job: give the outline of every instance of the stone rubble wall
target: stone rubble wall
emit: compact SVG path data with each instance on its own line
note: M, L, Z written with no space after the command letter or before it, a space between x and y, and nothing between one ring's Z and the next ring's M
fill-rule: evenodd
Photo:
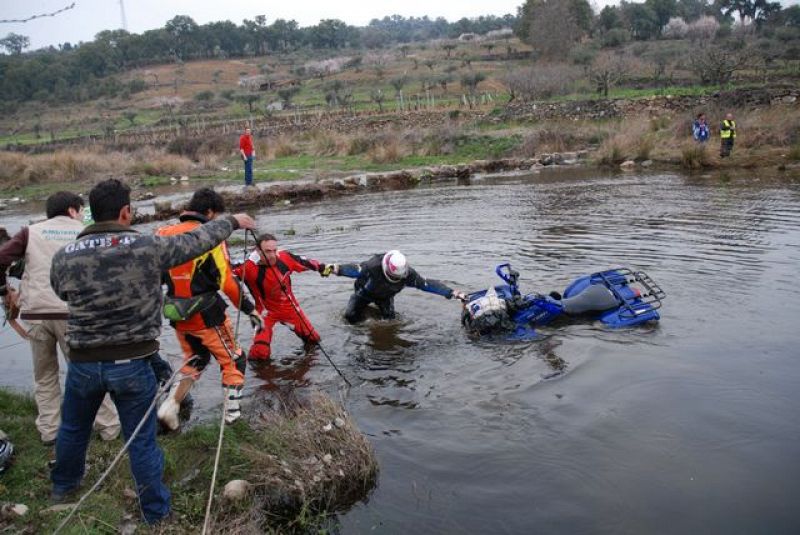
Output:
M702 96L674 96L670 95L654 96L636 99L614 99L549 103L511 103L492 121L499 122L510 120L530 120L535 121L553 119L584 120L614 118L643 115L662 115L666 113L691 111L696 113L713 108L741 109L773 105L799 105L800 89L795 88L763 89L759 88L721 92Z

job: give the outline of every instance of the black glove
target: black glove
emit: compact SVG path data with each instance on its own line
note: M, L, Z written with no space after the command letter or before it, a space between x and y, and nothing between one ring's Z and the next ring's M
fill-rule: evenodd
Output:
M264 321L261 315L254 311L248 315L251 325L255 332L257 333L264 329Z

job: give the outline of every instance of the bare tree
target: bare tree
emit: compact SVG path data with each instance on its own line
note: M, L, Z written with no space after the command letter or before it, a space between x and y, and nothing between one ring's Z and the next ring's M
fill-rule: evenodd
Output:
M523 102L549 98L556 95L566 94L572 91L573 85L581 76L581 68L566 64L544 64L536 67L508 70L502 78L509 94L510 102L518 99Z
M628 70L628 66L623 57L618 55L605 53L598 55L589 70L589 79L596 85L597 93L601 93L607 99L610 88L622 81L627 74Z
M383 110L382 105L385 100L385 95L381 89L374 89L370 94L370 99L374 102L379 105L379 110L382 114Z
M690 68L704 84L716 84L722 89L732 78L735 73L748 65L751 59L751 54L749 50L734 50L729 47L707 44L706 46L697 48L689 59Z

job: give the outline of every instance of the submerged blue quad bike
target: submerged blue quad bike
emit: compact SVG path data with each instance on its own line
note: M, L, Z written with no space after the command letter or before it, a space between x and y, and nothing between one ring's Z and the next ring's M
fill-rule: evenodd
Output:
M618 268L600 272L578 278L567 287L562 295L552 291L549 295L533 294L521 294L518 287L519 274L507 263L497 266L495 271L505 284L492 287L487 290L471 293L467 297L462 316L462 322L469 332L476 335L504 334L508 339L527 339L535 337L535 327L546 325L563 316L583 316L593 318L612 328L627 327L660 320L658 310L666 294L646 273L633 271L627 268Z

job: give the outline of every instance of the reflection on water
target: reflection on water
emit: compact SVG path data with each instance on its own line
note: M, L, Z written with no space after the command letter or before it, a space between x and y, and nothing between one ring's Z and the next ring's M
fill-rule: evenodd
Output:
M789 499L800 491L799 442L800 373L797 328L800 309L797 269L800 258L800 184L790 179L690 177L671 175L602 175L586 170L580 172L479 179L411 190L349 197L259 214L260 230L279 234L282 246L325 262L356 262L382 250L401 249L420 273L470 292L497 283L493 265L509 260L521 274L520 286L527 292L562 291L575 277L614 266L630 266L648 272L668 293L659 325L614 331L592 322L563 322L541 330L540 340L519 343L469 339L460 327L460 303L408 288L396 297L397 320L348 325L342 317L353 280L306 273L293 276L295 294L322 337L323 346L354 385L346 394L347 407L374 443L382 466L379 486L369 500L341 517L341 533L800 533L800 517ZM342 382L322 354L303 355L293 334L279 328L273 341L274 363L249 368L245 402L258 412L305 394L311 384L339 393ZM221 396L218 371L209 367L196 390L197 418L216 417ZM29 350L24 345L0 351L6 370L2 384L30 384ZM165 354L176 361L180 353L168 329L162 340ZM0 346L16 342L12 333L1 331ZM250 329L243 325L243 343L250 343Z

